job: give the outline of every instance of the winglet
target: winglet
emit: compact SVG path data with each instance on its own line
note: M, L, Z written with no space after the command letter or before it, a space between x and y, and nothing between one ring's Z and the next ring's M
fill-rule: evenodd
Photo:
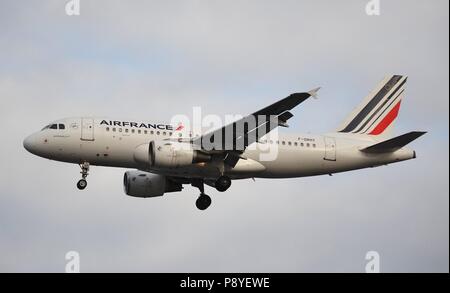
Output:
M318 91L322 88L321 87L317 87L317 88L311 90L307 92L311 96L316 99L318 98L318 94L317 96Z

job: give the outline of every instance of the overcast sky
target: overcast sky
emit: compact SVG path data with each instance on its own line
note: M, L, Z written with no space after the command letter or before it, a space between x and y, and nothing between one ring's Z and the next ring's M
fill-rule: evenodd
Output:
M254 1L157 1L81 0L81 16L65 15L65 0L1 0L0 5L0 121L3 129L0 150L0 272L64 272L66 251L74 250L80 252L82 272L364 272L366 251L376 250L381 255L381 272L449 272L449 57L448 0L381 0L381 16L365 15L366 0ZM378 168L320 177L283 180L236 181L227 193L220 193L208 188L214 204L205 212L198 211L194 204L199 192L191 186L180 192L153 199L138 199L125 196L122 186L123 169L92 167L88 186L82 193L74 187L79 175L79 166L46 160L32 155L22 148L22 139L52 120L69 116L95 115L154 121L170 121L173 114L191 114L193 106L201 106L205 114L247 114L291 93L322 86L318 100L310 100L295 109L289 132L325 132L335 129L341 121L386 74L404 74L409 76L406 95L396 127L397 134L413 130L427 130L428 134L411 145L418 152L418 159Z

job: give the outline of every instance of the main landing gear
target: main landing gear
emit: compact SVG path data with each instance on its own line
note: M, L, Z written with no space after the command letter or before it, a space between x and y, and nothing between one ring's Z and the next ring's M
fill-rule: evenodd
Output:
M80 164L81 172L80 172L82 175L82 179L79 180L77 184L77 188L80 190L84 190L87 186L87 182L86 177L88 176L89 168L89 163L87 162L83 162L85 163Z
M225 192L231 185L231 180L229 177L225 176L221 176L216 180L215 184L215 188L220 192Z
M205 194L200 194L200 195L196 201L196 207L200 210L204 210L208 208L211 204L212 202L211 197Z
M208 208L211 204L212 202L210 196L204 193L204 183L203 179L196 179L192 181L191 180L191 185L198 188L200 192L200 194L197 200L196 201L196 207L200 210L204 210ZM223 192L227 190L231 185L231 180L229 177L225 176L220 176L216 181L208 182L207 183L207 184L216 188L219 192Z
M208 195L204 193L204 184L203 180L199 179L198 180L194 180L191 184L193 186L199 188L200 192L200 195L196 201L196 207L200 210L205 210L210 206L212 201L210 197Z

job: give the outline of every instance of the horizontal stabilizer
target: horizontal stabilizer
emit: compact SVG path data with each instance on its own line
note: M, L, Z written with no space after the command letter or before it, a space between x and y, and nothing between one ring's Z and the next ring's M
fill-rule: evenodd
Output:
M425 134L427 132L423 132L415 131L414 132L410 132L382 142L373 145L368 147L361 150L362 152L371 153L379 153L394 152L399 149L403 147Z

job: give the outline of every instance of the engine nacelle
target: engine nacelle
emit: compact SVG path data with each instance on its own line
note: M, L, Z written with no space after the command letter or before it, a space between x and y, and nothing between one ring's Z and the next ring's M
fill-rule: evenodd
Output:
M137 147L134 153L134 160L140 164L151 167L162 168L172 168L185 167L194 164L194 163L207 162L211 160L211 156L200 151L193 149L191 145L187 143L183 143L167 141L153 141L148 144L144 144Z
M167 178L166 176L139 171L127 171L124 175L124 190L127 195L135 197L139 197L143 198L152 197L162 196L164 193L182 191L182 184L173 181Z

